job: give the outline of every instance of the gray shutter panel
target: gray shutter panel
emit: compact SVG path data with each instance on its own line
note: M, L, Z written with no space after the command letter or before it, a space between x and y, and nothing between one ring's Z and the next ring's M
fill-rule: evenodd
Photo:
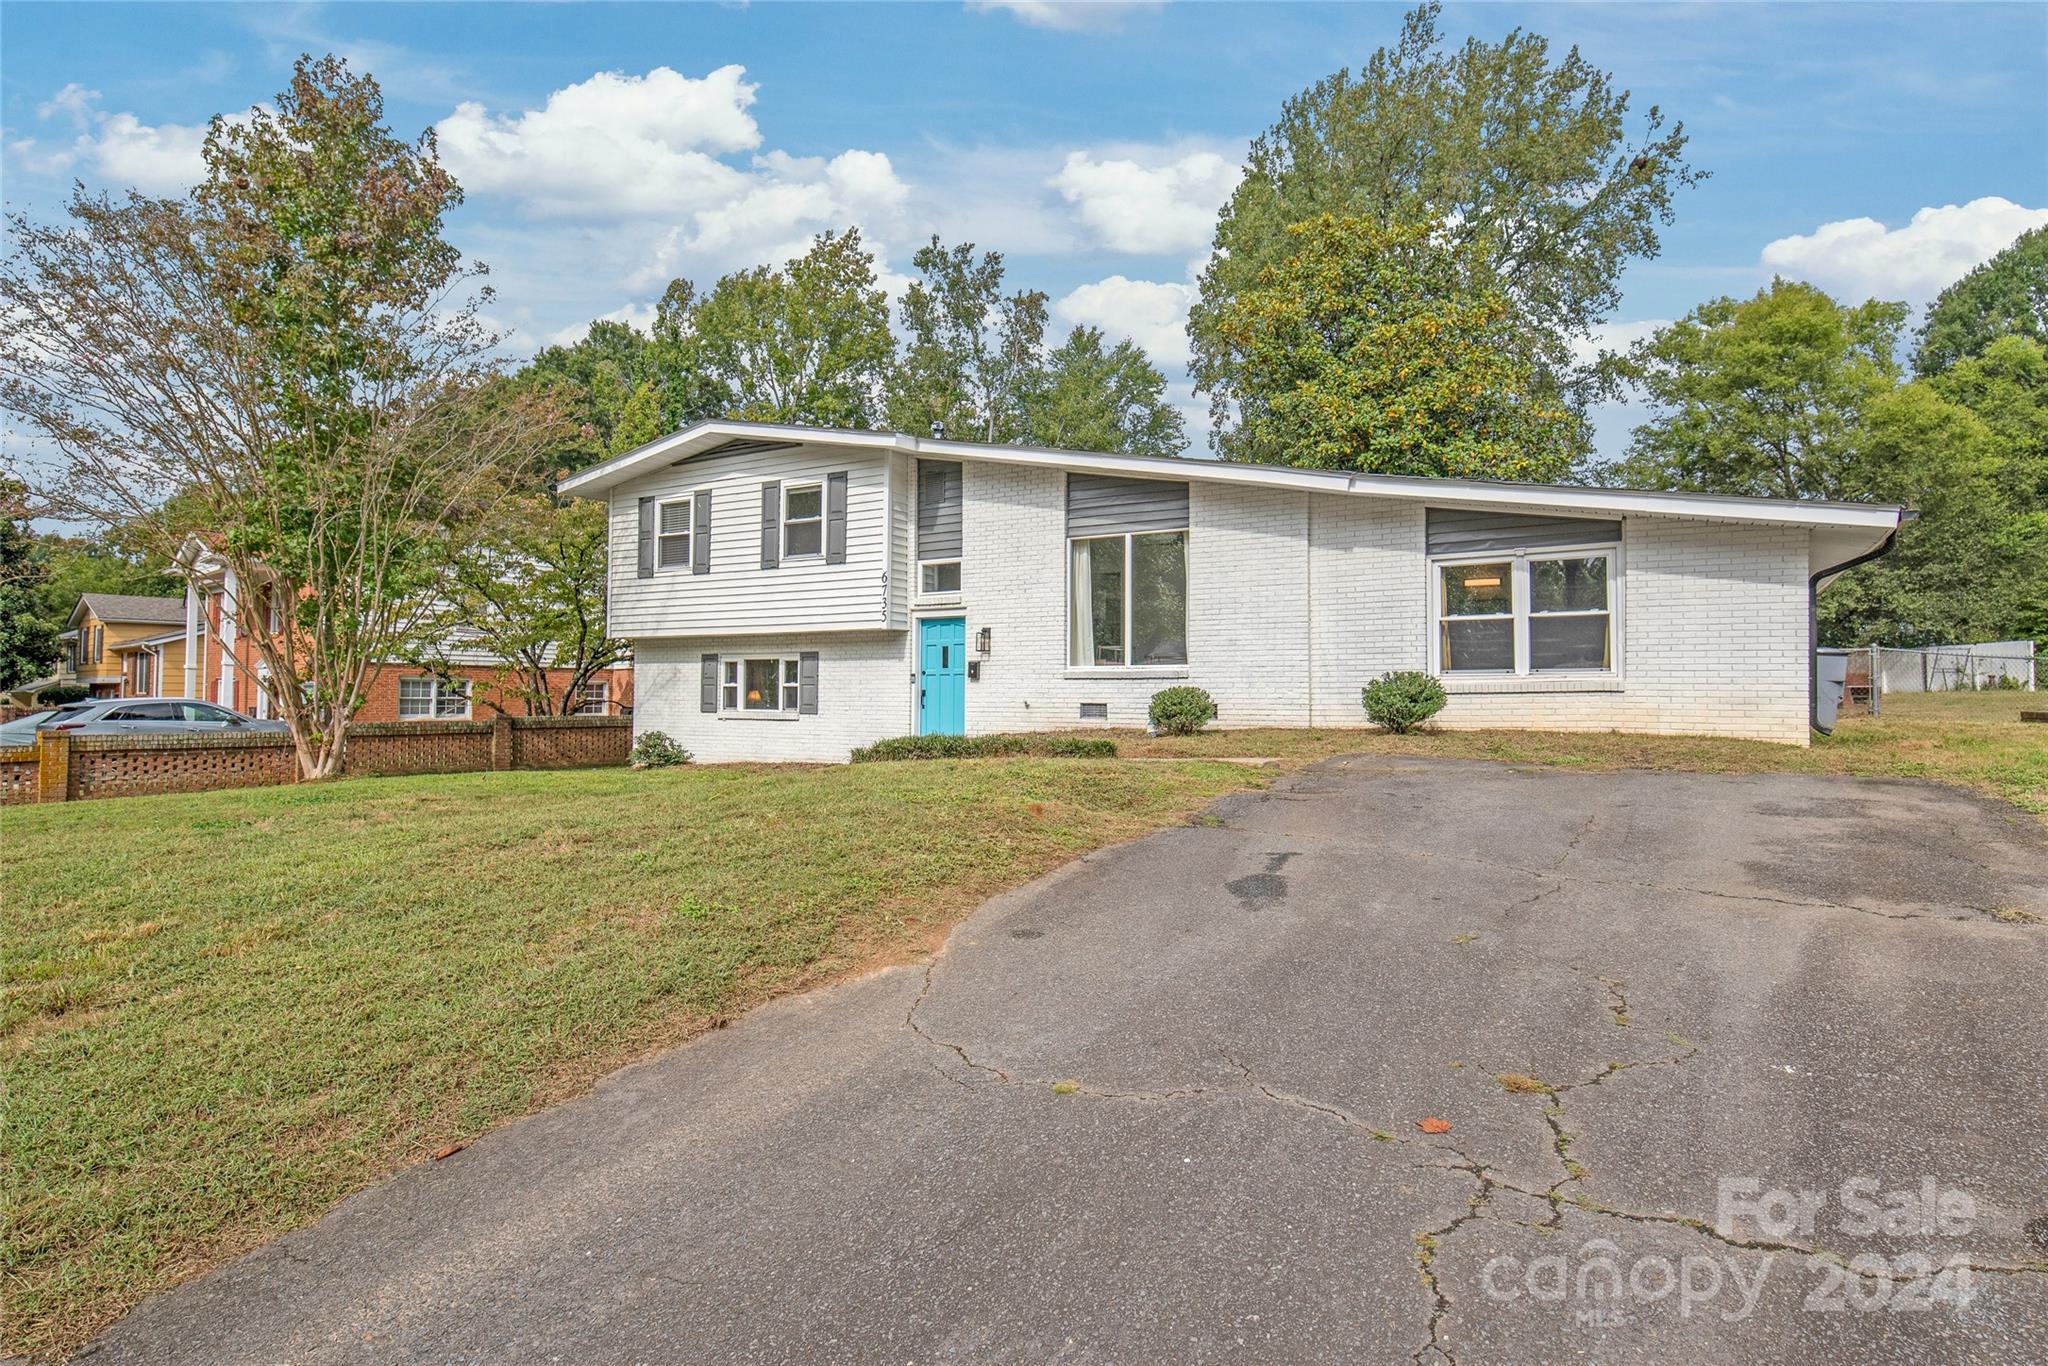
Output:
M706 489L695 492L692 517L691 568L693 574L704 574L709 572L709 559L711 535L711 491Z
M818 686L819 652L799 652L799 713L805 715L818 715Z
M825 534L826 538L826 560L828 564L844 564L846 560L848 474L844 472L829 473L826 480Z
M780 485L774 481L762 484L761 523L761 569L776 569L779 564L779 543Z
M1619 541L1622 533L1620 521L1431 507L1427 512L1427 552L1432 555L1473 554Z
M1071 537L1135 532L1139 533L1185 529L1189 526L1189 496L1186 482L1122 478L1080 473L1068 474L1067 511L1067 534Z
M717 654L706 653L701 656L700 712L713 714L719 710L719 658Z
M962 467L961 463L919 460L917 491L917 558L929 561L958 559L962 553Z
M643 497L638 500L638 550L637 577L650 579L655 573L655 498Z

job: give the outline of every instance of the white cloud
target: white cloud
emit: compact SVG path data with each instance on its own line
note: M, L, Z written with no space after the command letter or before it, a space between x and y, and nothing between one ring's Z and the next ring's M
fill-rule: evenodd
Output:
M1133 13L1161 8L1163 0L969 0L967 7L971 12L1006 13L1029 26L1062 31L1099 33L1117 31Z
M1658 330L1670 325L1671 319L1651 319L1628 322L1605 322L1595 326L1590 337L1572 338L1571 347L1575 359L1581 363L1589 363L1597 359L1602 351L1624 352L1637 343L1646 340Z
M1939 291L2010 244L2021 233L2048 223L2048 208L2030 209L1998 196L1988 196L1964 204L1921 208L1904 227L1892 229L1869 217L1825 223L1810 234L1789 236L1769 243L1761 253L1762 265L1778 273L1806 280L1856 302L1872 297L1904 300L1917 305L1930 301Z
M1243 175L1238 160L1213 149L1191 150L1162 161L1155 152L1151 166L1131 157L1098 160L1086 151L1072 151L1051 182L1103 245L1118 252L1153 253L1196 250L1210 244L1218 212Z
M558 329L544 338L547 345L570 346L583 340L587 335L593 322L602 321L627 323L644 334L651 332L658 311L653 303L634 303L630 302L590 320L576 322Z
M1161 370L1171 374L1185 367L1192 356L1185 330L1188 314L1197 294L1194 284L1135 280L1117 274L1077 288L1053 303L1054 314L1069 324L1099 327L1112 342L1128 337L1135 342Z
M542 109L497 116L477 102L464 102L436 127L443 159L466 189L515 197L540 215L590 219L617 214L659 214L732 197L745 176L718 157L759 146L760 132L749 112L757 88L744 80L744 67L729 64L698 80L659 66L643 77L607 71L553 92Z
M47 147L32 138L18 140L9 147L33 172L55 175L85 171L113 186L130 187L148 194L176 194L188 189L205 177L202 152L208 128L175 124L147 125L130 112L108 113L99 108L100 92L72 82L36 108L39 119L67 118L78 131L69 143Z

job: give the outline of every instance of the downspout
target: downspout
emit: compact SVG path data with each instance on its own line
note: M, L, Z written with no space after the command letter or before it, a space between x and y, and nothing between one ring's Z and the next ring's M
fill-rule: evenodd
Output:
M1812 573L1809 577L1809 721L1811 729L1824 736L1833 734L1832 728L1822 726L1819 719L1818 698L1818 652L1817 603L1821 580L1877 559L1890 552L1896 542L1899 528L1894 528L1876 548L1850 559ZM1902 515L1901 525L1916 518L1916 514L1908 511Z

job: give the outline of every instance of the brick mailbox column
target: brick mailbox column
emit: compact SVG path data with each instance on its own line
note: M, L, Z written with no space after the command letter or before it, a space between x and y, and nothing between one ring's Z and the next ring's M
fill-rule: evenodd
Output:
M37 733L37 744L39 756L37 802L67 802L72 796L71 766L72 750L72 737L67 733L46 730Z
M516 766L515 735L511 718L503 713L493 718L491 733L491 770L496 771L508 771Z

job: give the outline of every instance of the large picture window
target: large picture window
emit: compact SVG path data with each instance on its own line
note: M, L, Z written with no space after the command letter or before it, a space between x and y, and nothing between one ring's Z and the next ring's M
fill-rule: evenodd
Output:
M1614 551L1602 550L1535 552L1470 561L1438 562L1435 567L1436 665L1441 673L1539 674L1553 672L1612 672L1615 658L1614 603Z
M1186 664L1186 531L1078 538L1070 541L1069 591L1070 664L1075 667L1109 667Z

